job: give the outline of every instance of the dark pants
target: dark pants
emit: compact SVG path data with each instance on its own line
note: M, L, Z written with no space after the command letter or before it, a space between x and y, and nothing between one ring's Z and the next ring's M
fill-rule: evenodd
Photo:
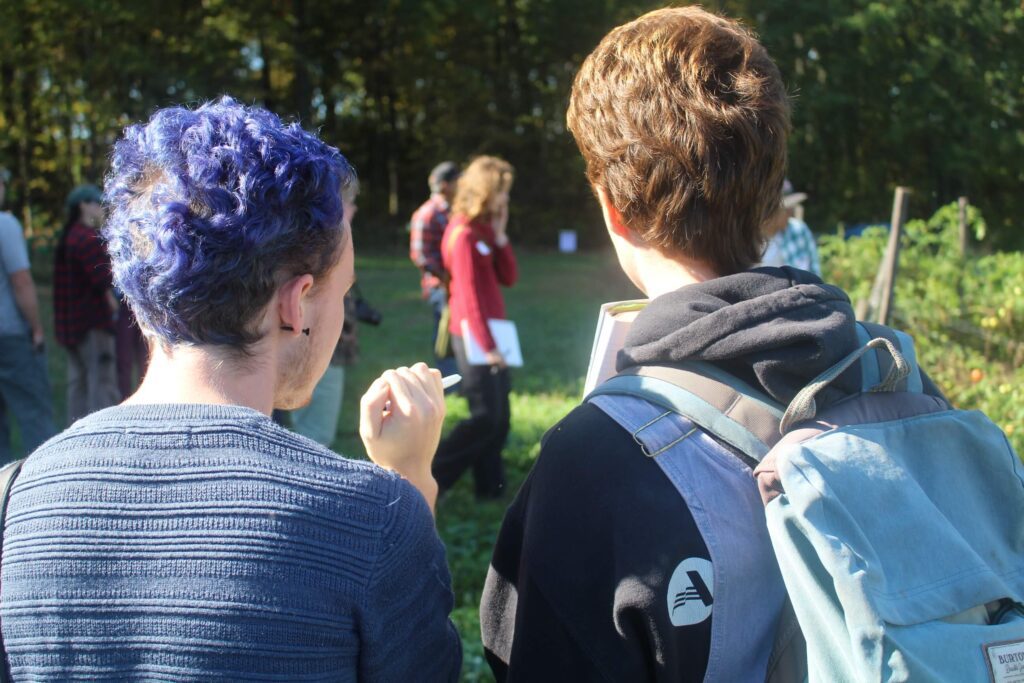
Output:
M459 391L469 403L470 417L460 422L440 445L433 461L433 473L441 491L449 489L467 469L472 468L476 494L480 498L492 498L500 496L505 484L504 471L501 453L510 428L510 410L509 399L510 387L509 370L488 366L472 366L467 362L462 338L452 335L452 343L462 380Z

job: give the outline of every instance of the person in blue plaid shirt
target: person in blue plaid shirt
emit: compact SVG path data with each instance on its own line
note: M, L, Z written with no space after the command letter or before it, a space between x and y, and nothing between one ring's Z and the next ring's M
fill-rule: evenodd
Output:
M761 265L766 266L780 266L787 265L811 272L821 277L821 270L818 252L814 235L804 221L796 216L796 209L807 197L806 193L794 193L792 183L787 179L784 184L782 205L773 218L766 223L765 233L768 240Z

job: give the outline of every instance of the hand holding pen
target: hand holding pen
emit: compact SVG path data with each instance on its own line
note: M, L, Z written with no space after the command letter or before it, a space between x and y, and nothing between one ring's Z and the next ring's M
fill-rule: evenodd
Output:
M437 485L431 473L431 463L438 444L445 414L444 385L440 372L421 362L409 368L405 367L387 371L374 381L361 399L360 434L370 460L383 467L392 470L409 480L423 495L432 510L437 494ZM459 379L446 378L451 385Z

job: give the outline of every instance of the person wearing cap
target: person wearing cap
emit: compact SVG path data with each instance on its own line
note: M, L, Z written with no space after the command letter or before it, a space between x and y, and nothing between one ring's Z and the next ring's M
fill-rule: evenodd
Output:
M30 452L55 433L50 388L46 366L44 333L39 313L36 289L31 273L27 248L20 223L10 212L0 210L0 463L7 462L13 456L7 416L8 409L18 423L23 450ZM4 204L9 173L5 168L0 168L0 209Z
M421 271L421 289L424 300L428 301L433 311L432 345L435 345L442 315L448 304L447 275L442 261L441 242L449 220L451 203L454 198L460 170L457 164L451 161L445 161L434 167L428 178L431 197L413 213L410 226L410 258ZM439 367L445 375L456 370L452 358L439 359Z
M816 242L813 234L805 222L797 216L797 210L808 197L805 193L794 192L792 183L787 178L784 182L782 202L777 212L765 223L764 232L767 242L761 266L790 266L811 272L820 277L822 276Z
M69 424L91 413L118 403L120 399L115 362L115 318L119 305L113 293L110 261L98 232L104 217L102 192L94 185L80 185L69 194L66 203L66 221L55 251L54 276L54 313L56 338L68 353L67 380L67 416Z

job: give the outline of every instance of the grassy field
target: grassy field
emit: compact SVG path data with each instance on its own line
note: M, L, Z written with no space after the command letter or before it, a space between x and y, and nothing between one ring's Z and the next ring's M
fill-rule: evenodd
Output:
M579 401L599 305L608 300L636 297L638 293L620 272L611 252L596 254L519 253L520 282L505 293L509 316L518 323L526 366L513 371L512 429L505 452L509 490L503 501L477 504L468 478L460 482L439 504L436 521L446 545L453 578L456 604L453 618L464 640L464 681L492 681L480 644L477 607L493 544L506 506L537 456L541 436ZM429 359L432 314L419 295L418 274L404 254L357 254L357 272L363 295L384 314L381 327L360 326L360 362L348 370L342 414L334 449L351 457L366 457L357 433L358 399L373 379L387 368ZM65 356L53 340L50 328L49 359L58 425L64 425ZM448 429L467 412L465 402L455 395L448 398ZM41 286L40 295L45 323L52 328L49 287Z

